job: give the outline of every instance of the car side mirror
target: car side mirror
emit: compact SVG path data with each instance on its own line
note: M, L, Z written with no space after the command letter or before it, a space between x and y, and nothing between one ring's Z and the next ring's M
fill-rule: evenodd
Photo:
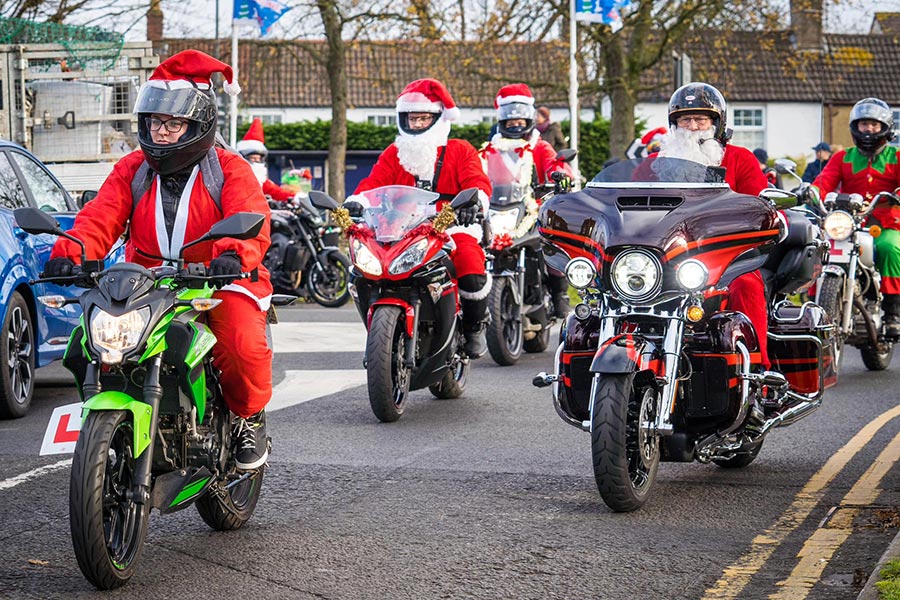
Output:
M98 194L98 190L84 190L80 196L78 204L79 208L83 208L86 204L95 198Z

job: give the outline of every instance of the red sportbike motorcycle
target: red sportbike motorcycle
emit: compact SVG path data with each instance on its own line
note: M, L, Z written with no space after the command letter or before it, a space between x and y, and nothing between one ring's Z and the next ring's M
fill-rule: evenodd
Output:
M435 207L440 194L412 187L395 185L381 187L362 193L365 200L362 218L354 223L345 209L338 209L335 201L321 193L311 192L309 196L315 205L333 210L336 221L348 236L353 267L351 294L368 331L365 359L370 404L376 417L383 422L394 422L402 416L410 390L428 387L434 396L444 399L457 398L464 392L470 359L464 353L458 292L454 268L448 254L455 248L452 238L444 232L455 220L454 210L470 206L477 202L477 189L464 190L438 212Z
M555 408L565 422L590 433L595 480L604 502L615 511L632 511L643 505L652 490L660 461L712 462L727 468L745 467L755 459L770 429L788 425L813 412L820 404L824 389L836 381L833 359L837 333L827 314L815 303L793 304L787 297L809 286L818 276L827 247L818 228L800 211L776 209L775 202L796 205L796 196L778 189L765 190L760 198L733 193L724 181L724 170L673 158L651 158L621 162L603 171L580 192L553 197L542 206L539 218L547 266L563 272L583 298L562 327L554 374L541 373L532 381L537 387L552 386ZM724 310L728 285L739 275L760 270L766 285L769 320L768 351L773 370L762 371L757 333L745 314Z

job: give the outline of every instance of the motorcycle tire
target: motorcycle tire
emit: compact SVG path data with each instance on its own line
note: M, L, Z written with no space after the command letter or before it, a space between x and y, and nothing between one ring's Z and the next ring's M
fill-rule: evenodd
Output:
M350 291L349 287L351 263L348 257L338 251L331 251L326 257L328 274L317 261L312 261L309 273L307 277L307 289L311 297L319 304L326 307L341 307L350 300ZM329 281L329 274L333 277L333 281Z
M69 504L70 526L74 552L80 569L87 580L99 590L111 590L124 585L133 575L141 554L146 535L150 507L149 503L139 504L128 498L136 468L133 443L134 439L132 416L127 411L90 411L83 423L76 445L70 477Z
M451 368L446 371L442 379L438 382L429 386L430 392L438 399L455 399L461 397L464 392L466 384L469 365L468 361L464 361L457 358Z
M524 350L528 353L540 353L545 351L549 345L550 337L550 329L549 325L546 325L535 337L524 342Z
M876 348L870 345L860 346L861 357L864 364L868 370L877 371L886 370L890 365L892 359L893 349L893 344L883 341L883 345L887 346L887 350L883 352L878 352Z
M647 500L654 485L660 460L660 447L658 435L649 436L640 429L640 422L651 421L656 417L652 413L655 409L655 392L649 387L635 388L632 374L596 376L592 389L595 396L592 400L593 407L591 444L593 468L596 485L604 502L615 512L629 512L639 509Z
M506 366L515 365L522 353L524 332L521 311L522 307L516 304L513 287L516 283L512 277L497 277L488 297L488 308L490 315L490 322L485 330L489 353L497 365Z
M728 469L733 469L744 468L753 462L757 457L763 445L763 441L761 440L757 443L749 444L741 448L741 451L731 458L725 459L713 459L713 462L720 467Z
M366 355L367 385L370 404L374 414L381 422L395 422L402 416L408 399L411 371L405 360L405 352L407 339L404 311L395 306L377 306L372 316L366 343Z
M823 278L818 295L818 304L822 307L832 320L839 327L842 319L843 311L843 283L840 277L832 276ZM839 334L835 342L835 351L834 362L836 372L839 372L843 355L843 350L845 338L844 334Z
M194 501L197 511L205 523L215 530L220 531L230 531L239 529L251 518L257 505L261 491L265 469L264 465L245 480L226 490L223 497L213 491L208 491ZM225 480L222 485L228 484Z
M35 355L36 349L31 314L26 301L18 292L13 292L9 299L3 324L6 342L0 345L0 364L5 365L0 371L0 419L23 417L29 410L33 395L35 367Z

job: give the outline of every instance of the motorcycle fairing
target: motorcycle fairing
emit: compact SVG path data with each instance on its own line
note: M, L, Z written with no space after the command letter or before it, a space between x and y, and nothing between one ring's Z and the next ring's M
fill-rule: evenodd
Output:
M153 416L151 406L122 392L116 391L103 391L84 401L82 409L82 422L86 417L89 410L130 411L133 419L133 440L135 457L139 457L150 444L150 429Z
M156 477L150 495L150 503L151 507L158 509L161 514L168 514L190 506L194 501L210 488L214 481L211 472L204 466L196 468L170 471Z
M664 364L659 358L656 346L653 342L642 336L627 333L617 335L605 341L597 350L590 367L590 373L613 374L628 374L648 370L660 377L664 374Z
M416 235L414 231L408 234L403 238L395 242L383 244L376 242L371 230L363 229L358 233L354 234L355 238L367 248L376 258L382 267L382 273L376 276L355 267L363 278L374 280L403 281L410 277L410 273L433 260L438 253L442 251L446 241L452 239L447 235L438 233L432 230L428 231L427 238L429 243L424 256L418 266L409 271L395 274L391 274L388 269L395 259L399 257L410 247L421 240L422 236ZM356 265L354 253L351 246L351 256L354 266Z

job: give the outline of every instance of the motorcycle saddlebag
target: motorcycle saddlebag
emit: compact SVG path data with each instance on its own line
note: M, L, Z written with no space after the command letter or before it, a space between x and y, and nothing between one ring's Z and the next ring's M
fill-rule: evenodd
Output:
M821 307L808 301L802 306L790 305L786 303L779 304L770 315L768 351L773 370L783 373L787 378L792 391L803 394L816 394L820 392L819 385L821 368L825 388L830 387L837 382L836 366L834 361L835 353L836 329L829 316Z

